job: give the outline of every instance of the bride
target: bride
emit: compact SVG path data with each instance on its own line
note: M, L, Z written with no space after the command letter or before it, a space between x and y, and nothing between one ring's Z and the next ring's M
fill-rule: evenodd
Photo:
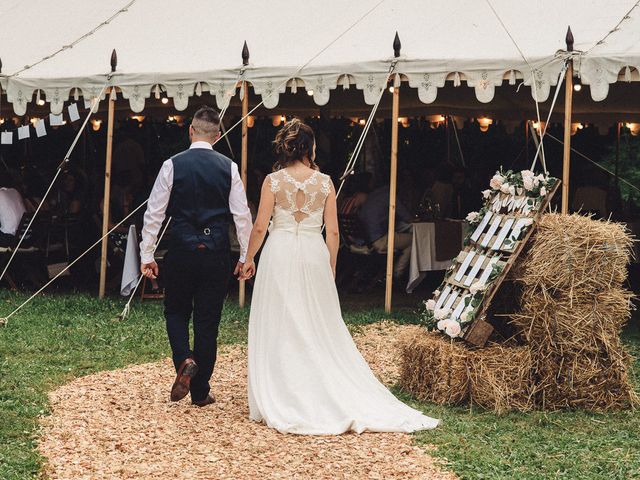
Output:
M274 142L278 162L263 184L257 219L252 232L241 278L250 278L256 271L254 257L264 240L271 219L270 234L262 253L254 287L249 326L248 365L248 387L250 418L284 433L321 435L338 434L349 431L407 432L435 428L441 421L426 416L400 402L378 381L357 349L342 319L338 296L334 280L339 241L335 190L329 176L320 173L315 163L315 141L312 128L294 118L279 131ZM326 227L326 244L322 234L323 220Z

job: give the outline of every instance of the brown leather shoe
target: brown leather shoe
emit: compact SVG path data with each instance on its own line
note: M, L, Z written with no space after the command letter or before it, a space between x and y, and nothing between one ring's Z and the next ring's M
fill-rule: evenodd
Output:
M194 360L190 358L188 358L183 361L178 370L176 378L171 390L171 401L178 401L184 398L189 393L191 380L197 373L198 367Z
M192 401L192 404L199 407L204 407L211 404L215 403L215 398L213 394L209 394L204 400L198 401Z

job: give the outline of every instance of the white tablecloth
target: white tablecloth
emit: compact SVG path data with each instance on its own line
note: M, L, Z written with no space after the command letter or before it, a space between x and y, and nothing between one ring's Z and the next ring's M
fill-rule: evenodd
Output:
M435 223L429 222L412 223L413 239L410 264L409 279L406 289L407 293L412 293L424 278L427 271L442 270L446 270L451 264L451 260L441 261L436 261ZM464 223L460 221L460 228L464 230ZM460 246L462 249L462 242Z

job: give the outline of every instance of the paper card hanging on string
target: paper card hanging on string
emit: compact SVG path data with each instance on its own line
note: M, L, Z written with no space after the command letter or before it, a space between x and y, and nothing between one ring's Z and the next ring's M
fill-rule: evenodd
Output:
M84 98L84 108L86 109L90 109L92 105L92 99L90 98Z
M0 139L0 143L3 144L9 145L13 143L13 132L2 132L1 135Z
M41 118L37 123L36 121L35 128L36 134L38 138L45 136L47 135L45 121Z
M30 129L28 125L24 126L19 127L17 131L19 140L28 139L30 136Z
M56 114L51 113L49 116L51 126L62 126L63 124L63 115L61 114L56 115Z
M68 106L68 111L71 123L79 120L80 118L77 102L72 104Z

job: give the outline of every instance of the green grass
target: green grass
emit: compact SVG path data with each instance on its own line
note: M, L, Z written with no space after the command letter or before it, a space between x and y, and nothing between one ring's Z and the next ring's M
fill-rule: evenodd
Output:
M40 297L12 319L7 328L0 328L0 480L35 478L40 471L43 462L36 450L38 416L48 414L47 392L75 377L97 371L118 368L129 364L153 361L169 355L160 303L135 304L128 319L122 322L115 319L125 302L118 299L99 301L94 297L79 294ZM609 414L590 414L583 412L536 413L499 416L487 412L422 404L402 398L431 415L445 419L445 425L438 430L416 434L418 444L435 444L438 448L433 454L447 459L451 469L463 478L582 479L613 479L640 478L640 415L634 411ZM246 341L247 311L241 311L230 302L225 308L220 331L220 343L240 343ZM344 316L352 330L387 317L381 310L347 309ZM10 311L24 296L0 291L0 317ZM636 354L640 353L640 334L633 332L625 338ZM410 322L414 319L409 312L394 314L395 321Z

